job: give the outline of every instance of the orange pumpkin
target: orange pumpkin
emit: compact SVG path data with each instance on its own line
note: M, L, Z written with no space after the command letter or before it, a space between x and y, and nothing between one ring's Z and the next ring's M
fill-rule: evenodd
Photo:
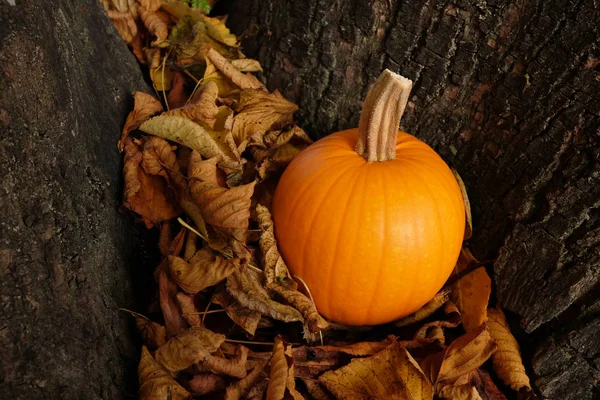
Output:
M369 325L385 323L405 316L419 309L437 293L452 272L460 252L465 228L465 212L461 191L449 167L427 144L404 132L398 132L399 121L407 102L412 81L385 70L367 96L358 128L335 133L316 142L296 157L282 175L273 199L273 214L277 239L283 256L292 273L303 279L311 291L320 313L329 319L348 325Z

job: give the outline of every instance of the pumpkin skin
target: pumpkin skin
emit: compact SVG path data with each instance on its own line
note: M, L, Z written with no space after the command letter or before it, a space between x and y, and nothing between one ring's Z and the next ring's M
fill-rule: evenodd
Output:
M313 295L318 311L330 320L349 325L372 325L386 323L413 313L431 299L441 288L453 270L461 249L465 228L465 210L460 189L449 167L427 144L404 132L399 132L396 142L396 159L380 162L368 162L354 150L359 130L353 129L332 134L311 145L295 158L282 175L273 199L273 215L276 235L281 253L291 272L304 280Z

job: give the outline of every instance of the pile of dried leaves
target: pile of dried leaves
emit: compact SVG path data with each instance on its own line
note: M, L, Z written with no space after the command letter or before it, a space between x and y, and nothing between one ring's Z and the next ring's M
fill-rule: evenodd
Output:
M496 377L523 397L534 397L517 346L500 307L488 308L491 286L489 275L465 248L445 289L415 314L385 326L352 328L325 321L316 311L307 288L290 274L278 250L269 208L278 177L291 159L311 143L309 136L292 121L297 107L276 92L270 93L252 73L262 71L258 61L245 58L223 20L204 15L210 3L170 1L150 0L103 0L106 11L141 63L147 65L157 96L136 92L134 109L128 117L118 147L124 154L124 207L135 213L148 228L159 227L162 260L153 273L158 287L157 301L147 309L156 321L132 312L144 341L139 368L140 395L141 399L183 399L195 394L230 399L336 398L453 399L506 399L483 366L489 358Z

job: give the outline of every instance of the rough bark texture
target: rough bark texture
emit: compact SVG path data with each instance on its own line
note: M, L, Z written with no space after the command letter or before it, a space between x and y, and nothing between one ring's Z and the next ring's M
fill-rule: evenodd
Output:
M265 68L267 85L299 104L302 124L315 137L358 125L360 106L369 86L386 67L415 81L410 102L402 122L403 128L429 143L464 177L472 201L475 232L469 244L480 258L498 257L494 270L497 296L503 306L521 317L525 355L537 378L535 382L543 395L556 399L592 399L600 374L600 334L598 329L599 307L590 303L600 294L600 54L599 39L600 4L593 0L558 1L524 0L451 1L443 0L367 0L297 1L243 0L227 2L231 25L246 33L245 49L248 56L258 58Z
M1 178L0 305L0 397L10 399L115 399L135 395L137 352L131 341L135 335L128 317L116 309L132 305L132 274L135 230L130 218L117 213L121 195L121 158L115 149L121 127L132 104L130 92L147 88L137 64L96 0L66 1L2 0L0 4L0 174Z

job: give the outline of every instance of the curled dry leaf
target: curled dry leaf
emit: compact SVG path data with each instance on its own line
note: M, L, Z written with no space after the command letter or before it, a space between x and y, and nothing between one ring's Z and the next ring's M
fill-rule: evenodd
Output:
M464 239L465 241L471 238L473 229L471 209L469 200L465 185L463 181L458 172L452 167L452 171L458 184L460 188L464 203L465 208L466 220Z
M186 118L197 123L203 123L212 128L214 127L219 111L219 107L215 104L218 96L218 87L216 83L209 81L199 87L191 102L184 106L184 107L173 109L163 114L165 116L178 116Z
M484 268L479 268L464 276L451 286L451 298L458 308L461 314L464 328L468 332L477 330L479 326L487 320L487 308L491 291L491 279ZM455 268L454 273L457 274L464 270L477 261L468 249L464 248L461 252Z
M276 302L271 299L266 291L260 284L254 274L247 269L249 268L243 268L242 270L236 271L228 277L226 287L229 293L243 306L249 309L278 320L286 322L303 321L302 315L295 309L289 306Z
M126 43L131 44L135 39L138 35L138 31L137 26L134 19L130 11L123 12L112 10L107 10L107 14L112 21L121 36Z
M159 245L159 249L162 256L167 257L171 243L173 239L172 236L171 223L164 223L160 225Z
M171 400L183 400L189 398L190 393L178 384L169 373L158 364L145 346L142 346L142 353L138 369L138 375L140 387L139 390L139 396L140 400L163 400L169 398L169 392Z
M302 380L311 398L317 400L329 400L333 399L332 396L325 391L320 384L318 380L309 379L307 378L302 379Z
M267 361L263 361L256 366L246 377L242 379L237 382L231 384L227 387L225 395L225 400L237 400L241 399L246 396L249 392L257 383L266 379L267 375L264 371L267 365Z
M238 346L235 351L235 358L231 359L227 359L222 357L212 356L203 361L201 365L216 374L222 374L238 378L243 378L247 375L246 370L246 365L248 353L248 349L243 346Z
M337 370L324 373L318 380L336 397L351 399L433 399L433 389L430 383L417 363L412 357L399 343L395 342L384 350L369 358L355 358L347 365Z
M118 144L119 151L123 151L126 139L132 130L138 129L139 126L153 115L158 113L163 110L162 104L153 96L144 92L135 91L133 92L134 100L134 109L129 113L122 131L122 134Z
M225 336L220 334L215 333L203 327L192 327L187 330L172 338L157 350L156 355L156 361L162 365L168 371L172 373L183 370L194 364L201 362L211 357L211 353L214 353L225 340Z
M148 10L153 12L158 10L161 6L161 0L137 0L140 6L145 8Z
M259 61L252 59L245 58L239 59L231 60L231 64L238 70L242 72L262 72L263 70L259 62Z
M443 387L438 394L441 399L450 400L482 400L476 388L470 384L465 384L463 385L448 385Z
M414 313L408 316L394 322L397 327L403 327L425 319L441 308L448 300L451 292L447 289L443 289L435 295L431 300L418 310Z
M249 309L241 305L226 292L218 292L212 296L211 302L219 305L225 309L227 314L231 320L247 332L249 335L254 336L259 323L261 319L261 313Z
M432 355L423 360L422 365L423 369L439 389L451 383L457 378L470 372L481 366L493 353L498 347L491 337L487 327L485 324L473 331L469 332L455 340L450 346L446 348L443 352Z
M194 297L191 295L187 295L180 292L176 294L176 298L179 304L183 317L187 322L191 326L202 326L202 325L198 311L194 303Z
M165 22L153 11L147 9L143 7L139 7L140 15L143 23L149 31L155 36L156 36L156 40L152 42L153 47L162 43L167 39L168 35L168 28Z
M188 383L190 390L193 394L199 395L203 395L224 389L226 385L226 382L224 378L218 375L214 374L197 374Z
M143 156L141 165L146 173L153 175L162 176L172 187L176 189L180 198L182 192L186 190L187 185L186 181L180 170L175 151L175 147L170 145L167 141L161 138L149 136L151 137L144 137L142 141L142 152Z
M188 176L191 194L200 208L205 221L215 227L246 232L250 213L251 198L254 191L255 182L228 189L220 186L217 181L217 168L215 159L201 160L199 153L194 151L191 155L188 171Z
M188 97L185 91L185 84L186 80L184 76L181 72L177 72L173 74L172 86L167 96L167 103L169 109L176 109L185 105Z
M219 256L215 256L210 249L204 248L197 252L190 263L178 257L169 256L168 260L170 273L174 281L187 293L194 294L206 288L217 284L239 269L241 264L239 259L225 259Z
M248 400L263 400L268 387L268 383L269 383L268 379L265 379L265 380L258 382L249 392L246 398Z
M370 356L384 350L396 341L395 336L390 336L381 342L359 342L343 345L337 345L315 346L312 351L319 349L328 352L340 352L354 356Z
M298 108L296 105L288 101L277 91L273 93L269 93L265 91L256 89L247 89L242 91L240 96L240 100L236 106L236 111L239 113L234 117L233 124L233 137L238 145L253 135L257 134L262 135L269 131L278 129L293 122L293 114Z
M281 336L277 336L274 342L272 358L270 364L270 369L269 380L266 397L267 400L278 400L283 399L286 392L294 399L304 399L295 389L294 368L294 358L292 352L291 346L282 339Z
M279 167L285 165L299 152L312 143L312 141L302 129L295 125L291 129L284 131L272 131L263 135L259 130L248 138L248 145L251 150L254 159L258 164L268 159L274 164ZM291 148L296 150L290 151Z
M523 388L531 390L530 380L525 371L517 341L511 333L504 314L500 307L488 309L488 323L490 334L498 346L498 350L492 355L492 360L494 368L498 376L506 385L510 386L513 390L518 391Z
M165 259L158 268L159 298L160 305L165 323L166 333L169 338L184 330L187 326L187 322L182 316L178 303L175 297L178 290L177 286L169 278L164 268Z
M140 333L145 344L151 349L155 349L163 345L166 341L166 332L165 327L159 324L152 321L147 318L135 315L136 325Z
M124 206L129 209L140 215L145 224L149 228L160 222L174 218L181 214L181 210L174 198L175 195L166 186L164 180L160 177L146 174L140 165L142 161L142 154L138 146L130 139L126 139L125 145L124 176Z
M436 340L441 346L445 345L445 339L444 328L456 328L461 322L461 317L455 304L451 301L447 301L444 305L444 311L447 317L447 320L434 321L423 325L414 335L414 340L429 339L435 342Z
M506 396L500 391L493 381L489 374L480 368L472 372L469 377L469 383L475 386L479 394L483 400L507 400Z
M257 79L250 75L245 75L236 68L223 56L213 49L210 49L207 53L207 59L213 64L215 68L222 72L222 74L230 80L237 86L242 89L264 89L264 87Z
M233 153L227 144L223 143L201 126L186 118L178 116L165 116L161 115L146 121L140 127L141 130L149 134L157 136L179 143L196 151L205 158L216 158L223 167L230 168L236 170L241 168L241 163L239 157Z

